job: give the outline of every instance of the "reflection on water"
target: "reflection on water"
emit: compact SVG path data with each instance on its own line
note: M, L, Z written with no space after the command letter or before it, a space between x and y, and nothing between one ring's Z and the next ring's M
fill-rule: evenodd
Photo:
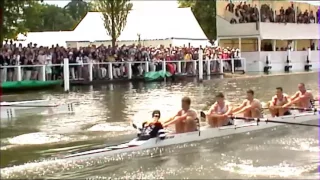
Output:
M196 179L205 178L246 178L250 177L255 178L296 178L313 174L318 165L318 155L319 151L315 152L305 148L298 150L291 150L286 147L302 148L300 142L313 139L309 144L310 149L318 148L318 144L315 140L317 137L317 130L309 127L304 127L294 128L282 126L274 130L266 130L218 138L204 141L153 149L113 156L82 161L57 163L42 162L14 168L6 168L1 170L2 177L11 178L27 177L28 178L41 178L45 173L47 178L76 178L123 179L138 179L173 178L171 179L184 178ZM59 149L60 152L64 150Z
M59 115L51 117L32 116L27 118L22 117L10 122L1 122L1 167L5 167L22 164L26 162L52 158L67 153L100 147L106 144L113 144L131 139L135 136L135 131L130 125L131 119L146 120L153 109L160 109L164 117L168 117L176 112L180 106L180 101L183 96L191 96L193 107L197 109L205 109L214 102L214 94L222 90L231 102L240 103L245 96L245 92L249 87L256 92L256 96L263 101L269 100L274 93L277 86L282 86L287 94L293 94L297 88L297 83L303 82L317 94L318 89L317 74L299 75L243 79L234 79L212 80L201 83L190 82L174 83L151 83L147 84L139 83L118 84L95 87L78 87L70 94L46 92L37 94L19 95L18 99L22 96L31 98L48 97L54 102L78 102L75 115ZM318 129L288 126L279 128L220 138L197 143L193 143L126 154L119 156L97 159L84 162L72 162L57 164L36 163L17 167L12 167L1 169L1 177L24 178L71 178L124 179L187 178L191 179L206 178L269 178L273 177L282 178L314 177L317 169L319 148L318 143ZM12 96L4 100L12 100L16 97Z

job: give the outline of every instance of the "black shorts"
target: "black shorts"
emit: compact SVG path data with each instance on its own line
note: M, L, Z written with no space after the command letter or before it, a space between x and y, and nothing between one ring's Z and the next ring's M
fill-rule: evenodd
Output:
M233 120L229 119L228 118L228 123L222 126L227 126L234 125Z
M286 111L284 114L284 116L292 115L291 114L291 112L290 111ZM276 116L279 117L279 113L276 113Z

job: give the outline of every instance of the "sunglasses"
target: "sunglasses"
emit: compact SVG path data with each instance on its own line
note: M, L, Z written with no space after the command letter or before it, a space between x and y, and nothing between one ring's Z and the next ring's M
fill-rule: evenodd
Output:
M158 117L159 119L160 115L158 114L154 114L153 117Z

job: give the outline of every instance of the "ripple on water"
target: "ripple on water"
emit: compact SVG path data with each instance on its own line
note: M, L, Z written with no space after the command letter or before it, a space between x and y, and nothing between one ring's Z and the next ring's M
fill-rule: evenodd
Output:
M89 160L73 162L51 162L47 159L43 162L29 163L24 165L6 168L2 168L0 174L2 178L52 178L61 179L65 178L80 179L88 178L97 179L176 179L187 178L194 179L223 178L232 179L241 177L246 178L252 176L267 178L272 177L292 177L296 178L317 175L318 155L317 141L318 137L318 130L305 129L295 126L289 126L292 130L283 128L272 131L267 130L258 134L251 133L197 143L195 147L181 145L175 148L166 147L164 153L158 153L151 150L131 153L113 157L103 157ZM57 101L66 100L73 95L78 99L87 99L99 95L100 100L91 100L90 104L81 103L76 109L76 114L63 119L46 117L41 124L37 124L37 130L59 134L68 133L68 137L77 140L72 134L78 137L79 130L91 139L97 139L102 134L106 137L122 135L122 125L114 128L109 126L118 126L118 122L128 122L126 118L142 111L146 113L137 118L142 121L150 117L151 110L160 109L163 116L170 113L175 113L175 108L179 108L181 97L186 95L191 97L193 101L193 107L197 109L208 108L214 101L213 92L223 91L232 102L240 103L242 98L245 98L245 90L249 87L257 91L257 98L266 101L274 94L274 87L281 85L286 88L287 93L292 94L296 89L296 82L304 82L312 89L318 90L317 74L300 78L296 76L243 80L237 79L213 81L208 81L201 84L190 83L170 84L156 84L157 87L150 88L145 85L141 88L125 88L124 85L114 86L111 91L105 89L87 92L80 91L71 95L61 94L56 96ZM110 132L82 132L82 130L88 131L92 130L103 131L109 131L111 127L120 131L114 134ZM53 152L64 154L66 150L57 149ZM110 122L110 125L91 125L106 122ZM18 124L28 127L29 122L23 124L19 120ZM42 143L55 141L43 138ZM38 157L46 156L49 152L41 153ZM58 135L55 139L64 139ZM20 158L13 155L13 160ZM87 98L84 94L88 94Z
M316 168L317 165L312 164L310 165L298 166L284 162L277 165L269 166L255 166L252 161L253 160L241 160L240 158L239 163L231 162L226 162L218 167L222 170L230 172L248 176L251 177L286 177L286 178L293 177L298 177Z
M111 125L108 123L104 123L106 124L99 124L95 125L88 129L86 130L89 131L101 131L114 132L131 131L133 132L134 128L130 126L125 126L127 127L121 126Z
M217 138L219 139L179 145L164 148L152 149L122 154L109 157L94 158L86 160L70 161L71 162L63 161L47 161L35 163L31 163L14 167L1 169L1 176L4 178L17 178L21 177L36 178L46 177L73 178L111 179L161 179L189 177L198 178L221 178L222 174L216 170L226 171L228 175L226 178L242 176L247 177L254 177L258 178L262 177L297 178L317 168L317 163L311 164L307 162L301 164L289 163L282 159L269 165L261 164L256 160L248 159L245 157L239 157L239 153L245 156L247 149L242 148L250 143L235 143L229 142L231 147L228 151L221 142L229 139L227 138ZM268 144L264 142L257 151L252 151L253 156L261 158L257 160L262 162L264 158L271 156L260 150L265 150ZM232 149L233 144L239 148L236 151ZM269 140L278 143L284 141L278 140Z

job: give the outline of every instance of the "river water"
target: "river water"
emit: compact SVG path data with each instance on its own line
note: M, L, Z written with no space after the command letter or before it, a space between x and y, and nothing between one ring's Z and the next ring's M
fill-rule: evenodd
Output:
M129 179L175 179L250 178L318 178L319 154L318 129L310 127L290 126L280 126L280 127L197 142L138 152L117 156L92 159L84 162L56 163L46 164L50 159L70 153L92 149L127 141L135 137L135 130L129 125L130 119L146 119L154 109L160 109L163 117L168 117L176 112L180 106L180 99L184 96L192 97L192 106L197 109L206 109L214 100L215 92L223 91L231 102L240 103L246 94L246 89L251 88L256 92L256 96L263 101L269 100L274 93L277 86L282 86L289 95L297 91L297 83L302 82L318 96L318 73L279 76L274 76L258 78L218 79L209 80L199 83L195 80L186 81L178 83L126 83L92 87L76 87L68 94L57 92L45 92L3 96L1 100L20 100L46 98L51 98L53 103L78 102L74 115L36 116L21 117L15 120L9 121L1 120L1 178L56 178Z

